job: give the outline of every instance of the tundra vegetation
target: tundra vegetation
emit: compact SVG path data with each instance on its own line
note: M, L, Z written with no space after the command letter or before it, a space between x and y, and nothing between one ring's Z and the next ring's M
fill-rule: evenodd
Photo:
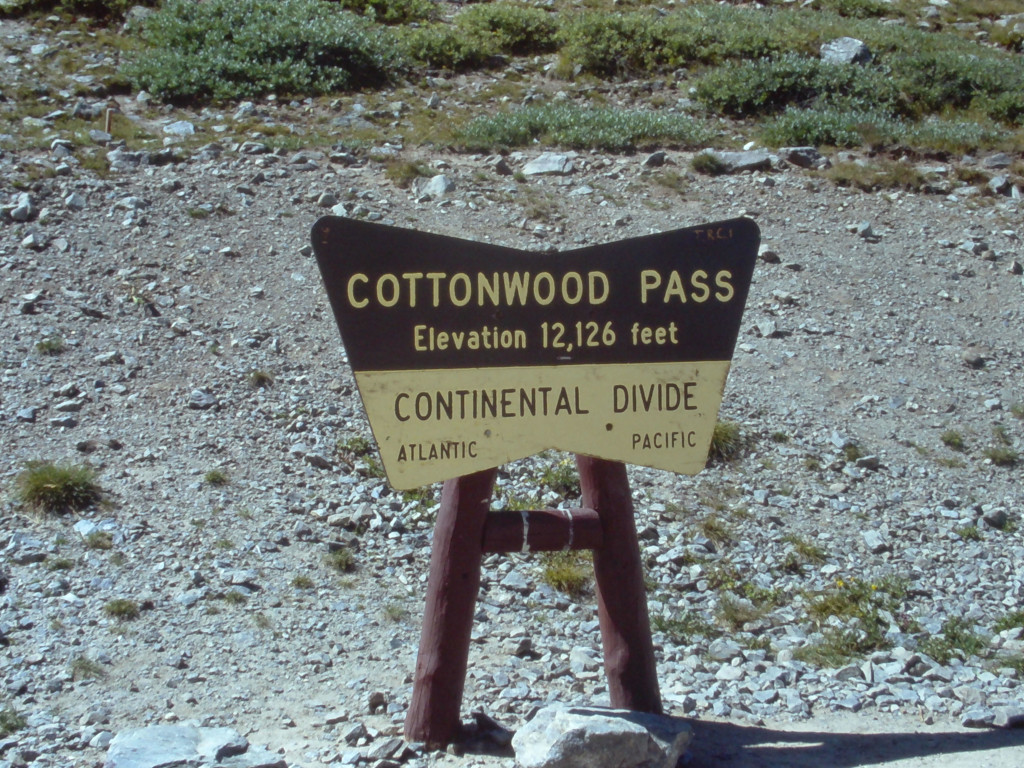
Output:
M931 152L967 152L987 148L1015 149L1024 145L1024 32L1000 17L1020 10L1015 0L960 0L922 18L927 0L823 0L810 8L775 0L746 5L700 0L660 10L640 1L536 4L509 0L463 5L413 0L170 0L140 3L152 12L142 14L131 0L3 0L0 15L26 17L41 25L74 20L88 28L101 28L94 41L115 51L120 65L108 75L115 90L143 91L168 104L195 106L269 97L328 101L357 93L382 109L367 110L369 126L355 140L369 143L399 134L407 145L432 142L479 152L540 142L565 147L626 151L647 147L728 147L750 138L768 146L809 145ZM391 115L385 93L429 91L432 73L484 73L498 79L489 87L460 95L462 103L439 121L431 105L407 106L403 114ZM869 61L853 64L830 63L819 56L820 46L843 36L861 40L872 53ZM284 147L338 143L337 131L326 125L299 137L264 126L257 128ZM525 75L539 69L565 85L556 103L532 104ZM606 105L604 82L641 81L635 106ZM906 186L919 183L907 178L886 179L883 171L876 180L863 173L848 183ZM63 52L61 66L73 70L84 51ZM711 160L703 159L700 172L715 173ZM954 23L966 19L976 23L970 30Z

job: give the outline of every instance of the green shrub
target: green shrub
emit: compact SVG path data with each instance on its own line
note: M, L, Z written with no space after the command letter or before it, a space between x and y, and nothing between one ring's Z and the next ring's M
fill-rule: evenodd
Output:
M800 648L795 655L796 659L829 666L838 666L852 656L889 647L885 634L889 626L889 615L899 613L908 586L901 580L888 578L874 584L856 579L838 580L834 586L812 597L808 603L808 614L821 627L832 616L842 619L845 626L839 628L829 625L822 628L823 641Z
M548 52L554 50L556 29L555 16L543 9L516 2L498 2L471 6L456 17L456 27L463 33L491 40L495 49L503 53L520 56L532 53Z
M820 564L825 562L827 555L826 551L817 545L795 534L789 534L783 537L783 541L789 543L793 546L793 550L800 562Z
M1017 120L1024 111L1024 64L1019 57L1008 57L951 51L923 50L888 58L896 85L908 94L916 115L935 113L952 108L964 109L976 105L987 116L1010 122Z
M585 11L563 20L558 32L559 49L563 68L579 68L582 72L613 77L652 71L659 68L680 65L683 57L670 58L665 46L663 23L648 13L631 12L613 14L595 11Z
M254 389L272 389L275 383L274 377L271 373L261 370L253 370L248 374L247 379L250 387Z
M733 631L739 631L746 623L760 620L765 614L765 610L754 606L751 601L737 596L729 592L722 593L716 612L716 618L721 625Z
M365 16L372 20L389 25L423 21L433 18L436 14L434 3L429 0L333 0L343 8L354 13Z
M992 446L983 451L984 455L996 466L1007 467L1015 466L1019 459L1019 455L1017 451L1012 448L1005 446Z
M901 96L887 72L877 68L824 63L818 59L790 54L778 58L749 62L729 62L709 72L697 85L697 97L710 108L737 116L774 113L792 104L804 107L842 106L846 108L876 109L888 112L894 109Z
M48 462L28 462L26 468L16 477L16 496L20 502L39 512L58 513L82 510L91 506L101 500L101 490L96 481L96 474L91 468L81 465L58 465Z
M290 94L320 94L367 85L380 85L387 81L400 62L391 36L382 28L347 11L337 11L319 0L208 0L200 4L186 0L171 0L146 21L142 35L147 46L126 69L134 85L162 98L176 100L198 100L254 97L271 92Z
M761 131L761 139L767 146L818 146L855 147L866 143L874 145L891 144L903 128L901 123L881 113L856 110L829 108L806 110L789 107L784 112L763 124Z
M893 6L889 3L882 0L818 0L815 7L823 11L832 11L842 16L854 18L862 18L883 17L893 12Z
M702 145L711 135L704 125L684 116L650 111L631 111L608 108L583 108L573 105L530 106L515 111L475 119L457 134L458 141L468 150L489 151L499 147L527 146L535 141L578 149L589 148L620 152L642 146L661 144L691 148Z
M993 624L993 631L998 632L1019 627L1024 628L1024 610L1018 609L1005 615Z
M421 164L409 161L395 159L387 162L384 171L384 176L398 187L404 189L409 188L416 179L433 175L433 170Z
M398 39L401 49L408 58L417 63L437 68L456 71L482 67L497 54L494 41L478 35L468 35L454 25L448 24L433 24L415 28L400 29Z

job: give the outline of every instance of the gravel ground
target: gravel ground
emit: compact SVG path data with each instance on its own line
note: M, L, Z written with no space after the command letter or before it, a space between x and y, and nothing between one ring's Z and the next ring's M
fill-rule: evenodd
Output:
M739 426L747 444L740 458L691 478L631 468L665 709L695 720L694 765L954 765L1019 765L1024 701L1020 680L1024 591L1021 465L999 463L1024 445L1021 195L988 195L954 181L954 168L1002 164L999 157L927 162L936 193L862 192L838 187L773 155L769 169L709 178L688 172L689 155L575 155L569 175L513 177L482 156L408 150L263 152L259 141L217 143L218 127L239 119L293 120L305 107L265 104L240 116L208 110L189 119L204 140L149 150L105 146L115 170L106 177L80 167L92 145L0 143L1 437L3 593L0 597L0 668L7 705L28 721L0 745L10 764L66 766L101 762L110 733L147 724L193 720L232 727L284 754L291 765L359 761L401 728L410 695L438 487L414 495L392 491L354 441L370 435L307 241L313 221L327 212L544 252L740 216L754 218L764 241L720 415ZM481 710L512 730L547 700L599 702L606 696L593 594L567 595L548 586L538 557L488 556L485 566L463 711ZM39 515L16 502L15 478L31 460L88 463L96 470L105 503L80 514ZM553 453L508 465L500 474L495 503L573 504L539 476L564 458ZM393 158L428 164L455 184L442 195L398 187L384 173ZM880 620L876 644L831 667L809 651L844 630L863 640ZM407 764L507 764L470 743L464 755L418 751ZM28 42L5 26L4 76L25 75ZM813 610L824 595L866 607L868 619ZM341 574L324 560L339 547L353 552L354 569ZM135 620L110 615L118 598L141 609ZM521 170L539 150L506 156L510 170Z

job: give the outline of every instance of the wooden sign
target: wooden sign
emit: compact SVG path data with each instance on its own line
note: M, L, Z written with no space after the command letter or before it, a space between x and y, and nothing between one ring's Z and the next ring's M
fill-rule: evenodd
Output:
M389 481L401 490L494 467L550 448L689 474L704 468L759 245L759 229L750 219L737 219L554 254L541 254L337 217L324 217L315 224L311 242Z

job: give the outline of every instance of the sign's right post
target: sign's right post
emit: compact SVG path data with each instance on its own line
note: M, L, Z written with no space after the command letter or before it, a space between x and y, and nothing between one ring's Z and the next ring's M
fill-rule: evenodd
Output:
M593 556L605 669L612 706L651 713L662 713L662 705L657 677L641 558L635 524L632 497L624 463L577 455L576 459L581 485L583 506L597 511L603 531L603 545L593 551Z

